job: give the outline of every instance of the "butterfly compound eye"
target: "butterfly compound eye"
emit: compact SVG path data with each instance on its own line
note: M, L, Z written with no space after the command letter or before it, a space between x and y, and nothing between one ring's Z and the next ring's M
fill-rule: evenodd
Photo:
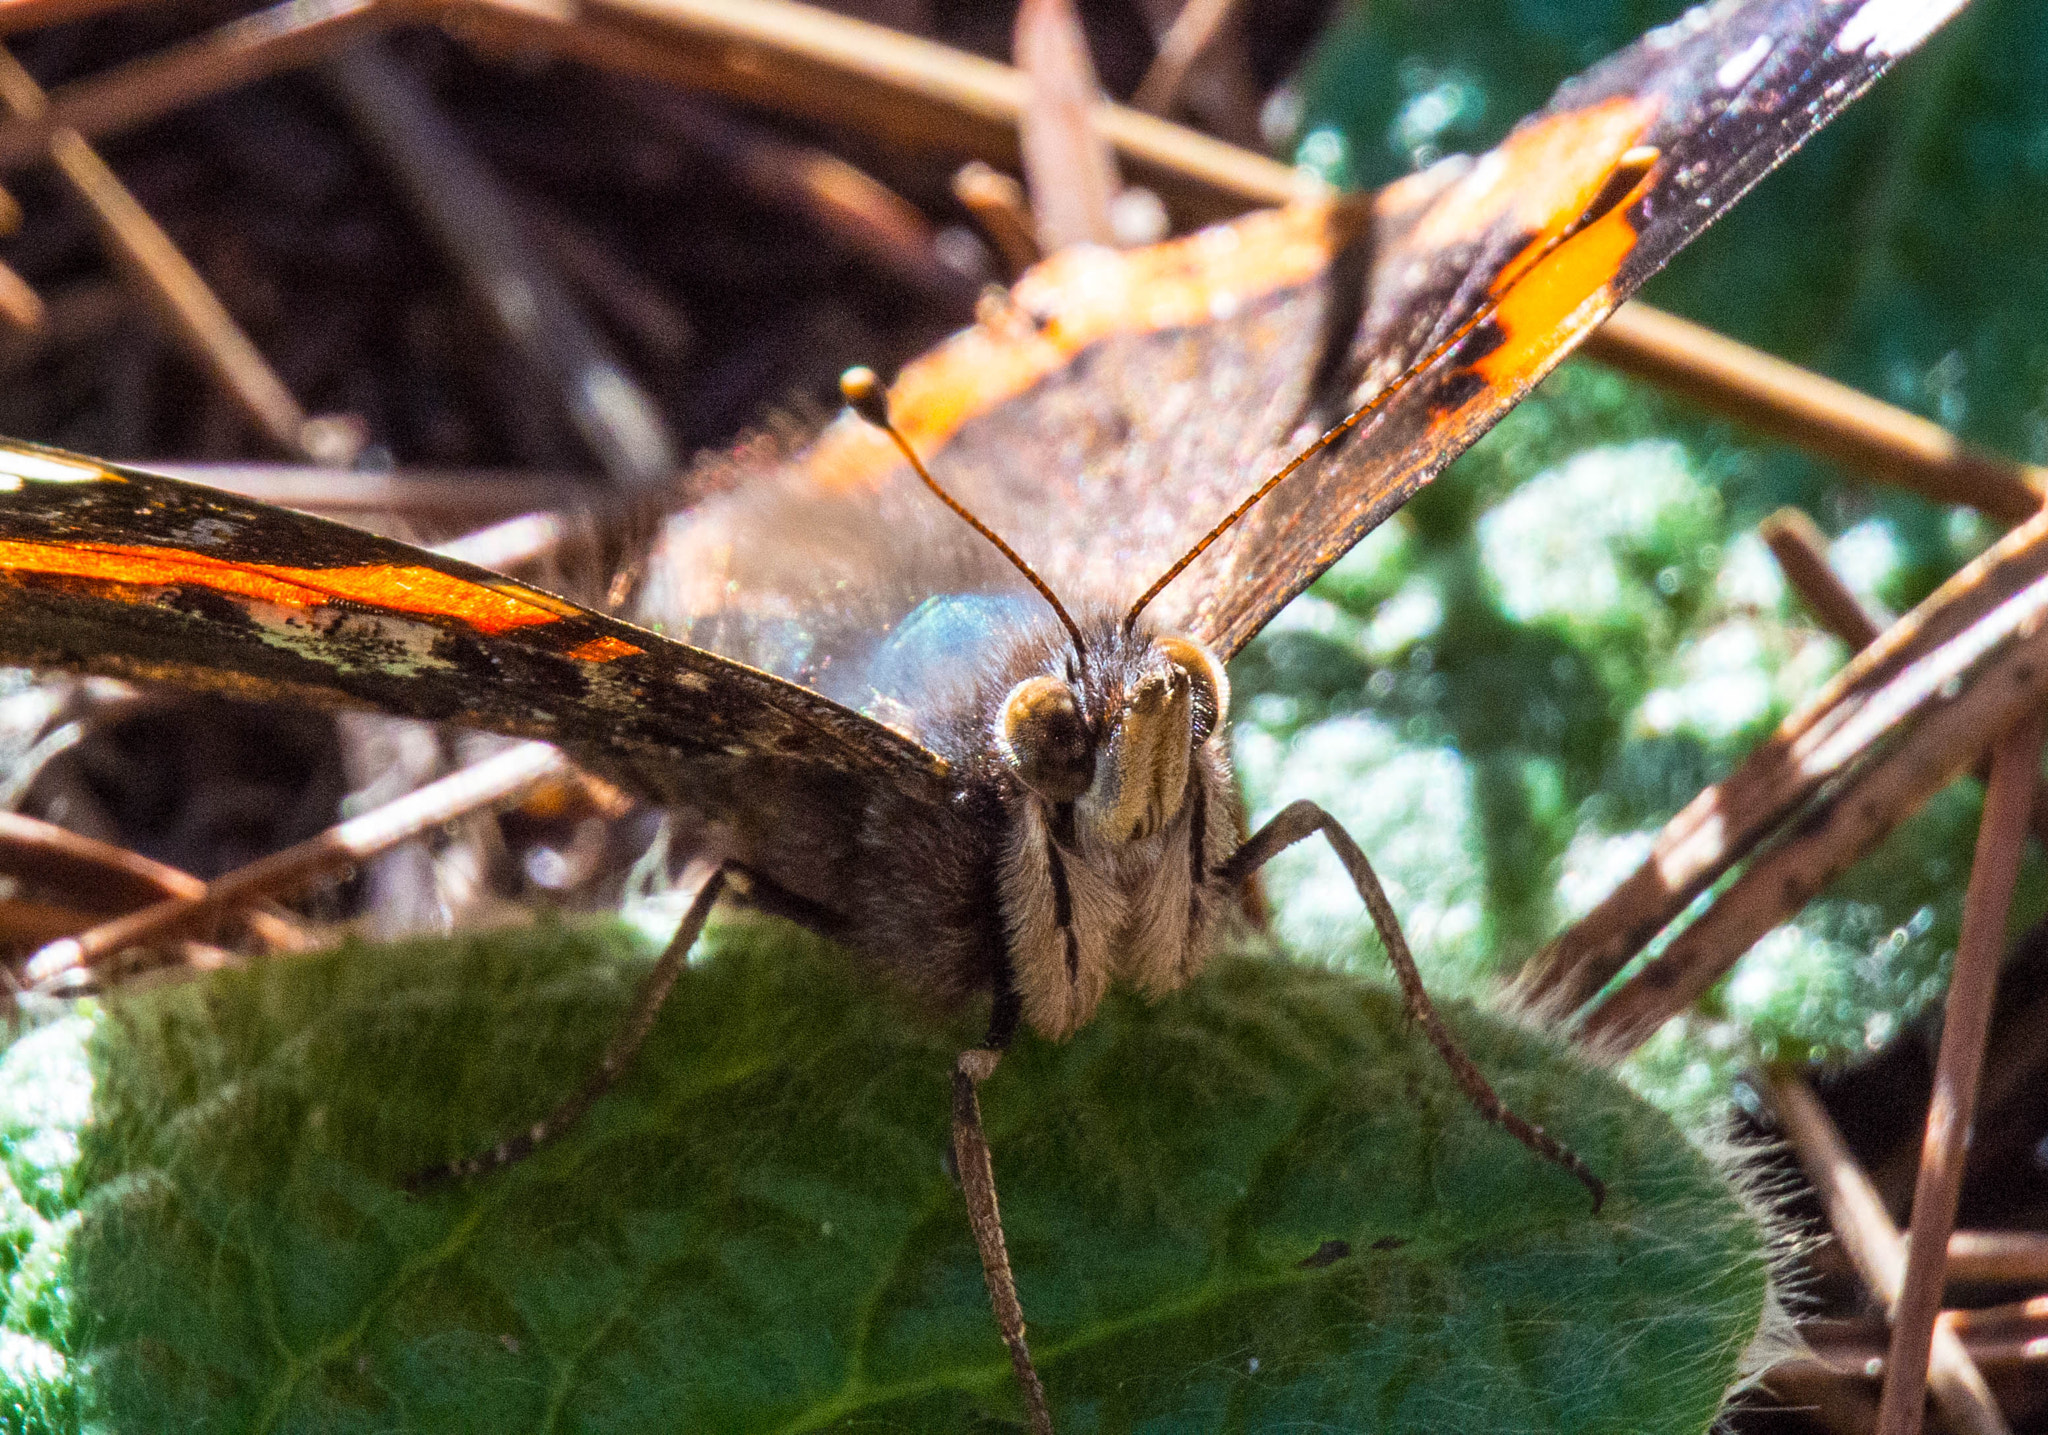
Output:
M1037 676L1018 683L1005 698L998 725L998 751L1027 786L1051 802L1072 802L1085 792L1093 779L1094 757L1086 723L1070 686L1055 677Z
M1202 646L1187 638L1165 637L1156 640L1156 648L1189 679L1191 694L1192 743L1199 748L1227 719L1229 687L1227 677L1220 663Z

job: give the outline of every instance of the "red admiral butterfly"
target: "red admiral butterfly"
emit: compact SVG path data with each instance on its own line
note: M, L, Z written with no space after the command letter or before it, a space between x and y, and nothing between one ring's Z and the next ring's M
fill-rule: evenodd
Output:
M1673 253L1958 7L1960 0L1734 0L1689 14L1573 81L1484 158L1443 162L1370 198L1307 201L1137 252L1063 252L1028 274L978 323L905 369L889 393L852 381L855 408L791 458L730 457L724 491L668 523L637 627L467 564L182 482L24 446L0 455L0 659L399 713L543 739L700 823L703 849L722 860L604 1073L554 1117L461 1172L513 1158L587 1106L630 1052L721 886L839 939L939 1001L992 995L987 1047L963 1054L955 1080L956 1151L997 1309L1037 1429L1050 1429L1008 1274L974 1091L1020 1023L1057 1040L1087 1022L1111 982L1170 993L1199 969L1210 932L1249 874L1282 847L1320 830L1335 845L1386 936L1409 1004L1483 1110L1600 1191L1576 1157L1506 1111L1437 1025L1377 883L1341 827L1302 802L1245 840L1225 752L1226 662L1295 595L1498 419ZM919 483L918 456L963 517L948 514Z

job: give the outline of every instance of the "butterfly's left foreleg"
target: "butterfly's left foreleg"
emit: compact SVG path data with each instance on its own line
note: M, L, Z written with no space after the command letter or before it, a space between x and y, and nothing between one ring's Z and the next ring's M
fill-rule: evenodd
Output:
M483 1174L517 1162L570 1129L615 1084L649 1034L726 882L724 868L713 870L698 891L667 948L640 985L626 1021L614 1035L598 1065L575 1091L535 1124L484 1152L414 1174L404 1184L415 1191L449 1180Z
M1002 1052L992 1045L961 1052L953 1077L952 1139L955 1162L1000 1333L1010 1351L1013 1367L1026 1409L1031 1435L1054 1435L1045 1393L1027 1346L1023 1314L1007 1252L995 1187L991 1157L981 1120L977 1088L994 1070Z
M1298 801L1289 805L1249 838L1214 874L1227 890L1235 888L1280 851L1320 831L1352 879L1379 932L1397 976L1408 1014L1423 1030L1474 1107L1488 1120L1502 1127L1532 1151L1570 1172L1591 1191L1596 1214L1605 1199L1605 1185L1573 1150L1509 1108L1447 1030L1427 993L1393 908L1365 856L1340 823L1314 802Z

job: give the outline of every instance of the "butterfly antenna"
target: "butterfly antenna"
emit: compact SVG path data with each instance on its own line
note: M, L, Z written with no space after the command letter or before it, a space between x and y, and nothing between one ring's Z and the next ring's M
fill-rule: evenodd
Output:
M1131 632L1145 607L1209 547L1237 523L1281 482L1355 426L1393 392L1391 386L1385 395L1356 411L1297 454L1211 529L1139 597L1125 616L1123 626L1126 633Z
M877 375L870 368L858 367L845 371L840 380L841 393L859 416L888 435L926 487L1006 558L1020 572L1051 607L1069 633L1077 651L1085 656L1086 646L1078 626L1051 588L1004 539L953 497L934 478L900 430L889 420L886 390Z
M1417 378L1496 313L1508 285L1501 285L1502 293L1495 293L1449 336L1413 361L1378 393L1306 446L1221 520L1140 596L1125 616L1124 628L1127 634L1150 602L1285 479L1385 407ZM1661 154L1655 146L1634 146L1620 157L1600 189L1578 218L1550 238L1536 254L1523 260L1514 275L1519 277L1587 226L1635 195Z

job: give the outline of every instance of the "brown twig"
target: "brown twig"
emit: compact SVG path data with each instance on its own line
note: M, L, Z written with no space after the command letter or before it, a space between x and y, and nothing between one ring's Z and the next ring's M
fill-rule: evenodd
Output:
M285 452L312 457L306 414L199 273L77 131L60 127L50 134L48 154L62 176L90 210L113 254L175 334L270 442ZM0 48L0 106L18 119L38 119L48 104L40 87L11 54Z
M1133 107L1165 115L1177 107L1193 116L1207 132L1261 153L1267 149L1261 127L1262 90L1247 53L1244 25L1235 22L1242 9L1234 0L1225 0L1220 16L1213 0L1137 0L1154 35L1157 51L1153 71L1163 64L1178 68L1178 53L1193 49L1192 59L1177 80L1168 74L1155 81L1149 69L1131 103ZM1155 105L1140 102L1148 88L1163 95L1163 102Z
M556 207L530 198L523 208L536 233L558 260L569 278L618 330L624 330L645 356L655 364L672 367L681 363L695 342L692 325L668 293L633 269L598 235Z
M710 156L758 200L801 216L866 262L935 302L960 308L972 301L972 287L965 276L941 260L933 226L921 211L873 176L824 149L791 141L677 95L643 103L639 108L694 148Z
M1869 1435L1876 1412L1876 1401L1858 1372L1851 1374L1830 1360L1805 1358L1782 1362L1764 1373L1760 1384L1784 1405L1795 1409L1833 1435Z
M2034 1119L2030 1096L2048 1058L2040 1033L2048 1027L2048 990L2035 981L2032 995L2001 1006L1995 1014L1979 1084L1979 1131L1984 1139L1972 1145L1972 1165L1979 1165L2002 1147L2012 1155L2024 1122ZM1954 1278L2025 1283L2048 1289L2048 1240L2027 1232L1970 1232L1967 1245L1959 1248L1963 1235L1951 1241L1952 1263L1959 1249L1982 1253L1981 1275ZM1917 1178L1921 1143L1901 1140L1870 1166L1873 1183L1901 1206ZM2042 920L2015 939L2002 967L2009 973L2028 968L2038 972L2048 956L2048 920Z
M17 898L0 898L0 944L17 950L39 947L51 941L82 931L94 924L104 914L87 912L80 908Z
M16 116L0 126L0 173L42 160L57 130L67 128L90 140L131 128L172 111L276 73L314 63L339 46L391 23L395 7L386 0L288 0L236 19L200 37L50 91L42 114Z
M1758 528L1800 600L1826 630L1846 644L1853 653L1876 641L1886 622L1871 612L1841 580L1826 558L1826 539L1805 512L1788 506L1767 517ZM2031 830L2048 849L2048 783L2036 779L2029 820ZM1978 776L1988 781L1989 765L1979 765Z
M565 758L547 744L526 742L453 773L384 806L341 823L307 841L254 861L207 884L200 894L170 898L37 951L25 968L26 980L45 989L68 982L124 948L190 931L192 926L255 901L293 891L323 877L341 872L397 843L468 814L510 799L568 766Z
M1179 100L1190 74L1234 17L1241 0L1186 0L1158 41L1157 53L1130 99L1132 107L1162 116L1170 113Z
M2035 1296L2024 1300L1965 1310L1944 1310L1938 1320L1967 1339L1984 1337L2022 1335L2032 1338L2048 1332L2048 1296ZM2031 1353L2034 1359L2048 1359L2048 1343ZM1955 1272L1952 1264L1948 1278L1955 1279ZM1910 1235L1906 1243L1910 1253Z
M842 15L785 0L592 0L573 9L547 9L514 0L444 0L443 23L463 40L514 49L538 46L596 65L854 128L915 150L976 158L1010 169L1019 162L1018 125L1028 96L1026 79L1012 67ZM1091 119L1136 179L1175 200L1188 220L1219 219L1254 205L1281 203L1318 185L1283 163L1127 107L1105 103L1095 106Z
M1830 1224L1871 1293L1889 1308L1897 1299L1907 1260L1897 1228L1812 1091L1795 1075L1762 1079L1761 1083L1787 1139L1821 1199ZM1934 1330L1929 1385L1947 1418L1967 1435L2011 1435L2008 1427L1979 1371L1953 1329Z
M419 525L468 529L456 538L428 545L441 554L502 571L538 563L557 553L576 527L576 516L545 507L576 486L572 480L484 470L443 474L419 470L385 474L282 465L152 463L147 468L271 503L351 520L359 526L382 531L380 519L397 518L406 538L415 538Z
M1795 834L1761 855L1701 917L1592 1011L1580 1027L1579 1040L1590 1050L1614 1057L1633 1048L1706 992L1765 933L1789 918L1935 793L1974 764L1988 743L2048 697L2048 579L2038 590L1985 620L1986 630L2004 628L2004 633L1966 634L1899 680L1909 690L1924 680L1939 683L1944 690L1877 696L1868 730L1851 729L1844 744L1860 755L1886 735L1894 742L1889 752L1860 766L1804 818ZM1982 663L1971 661L1977 640L1990 643Z
M1014 279L1043 258L1029 204L1022 185L1015 179L976 159L961 167L953 177L951 189L956 199L969 211L1001 255L1010 277Z
M47 310L42 300L24 278L10 266L0 264L0 320L19 334L39 334L47 323Z
M1113 151L1093 121L1093 113L1104 101L1073 0L1022 0L1017 13L1013 42L1017 68L1027 77L1026 102L1018 127L1024 177L1039 244L1050 253L1081 243L1116 244L1111 208L1121 186Z
M2048 1234L2026 1231L1987 1230L1954 1232L1948 1242L1947 1280L1951 1283L2020 1284L2048 1286Z
M550 512L536 512L511 518L431 547L436 553L502 572L510 572L544 561L559 550L568 532L568 522L562 515Z
M1757 529L1801 601L1825 629L1855 652L1875 641L1885 625L1840 579L1826 557L1826 539L1805 511L1785 506L1765 518Z
M1963 503L2009 523L2022 522L2040 510L2048 469L2017 463L1974 449L1934 423L1678 317L1630 303L1585 341L1584 353L1787 442L1834 459L1863 474L1922 493L1940 503Z
M2037 1297L2026 1301L1970 1310L1943 1310L1936 1326L1957 1336L1979 1371L1986 1373L2048 1362L2048 1298ZM1818 1360L1835 1371L1869 1380L1882 1379L1888 1367L1890 1323L1871 1319L1822 1319L1801 1322L1798 1332Z
M102 911L130 909L171 896L189 896L203 888L203 882L179 870L126 849L17 813L0 813L0 873L39 888L60 892L83 907Z
M473 526L556 505L575 492L576 482L567 476L538 477L525 471L410 469L381 473L308 465L237 463L190 463L151 460L141 467L269 503L330 515L395 514L419 523L446 523Z
M2031 711L1996 744L1949 991L1911 1220L1914 1242L1906 1253L1903 1281L1895 1306L1888 1370L1880 1403L1878 1435L1918 1435L1923 1419L1929 1345L1944 1288L1947 1244L1952 1229L2001 954L2044 737L2042 715Z
M355 123L389 165L400 185L512 348L561 405L616 487L645 492L667 482L678 468L677 448L657 407L639 387L529 240L518 207L437 108L425 86L370 41L340 54L327 67L334 89Z
M137 853L20 814L0 812L0 873L36 888L61 893L71 909L87 914L88 921L49 935L55 937L77 931L109 913L125 912L170 898L193 898L205 892L203 880ZM280 914L257 909L246 916L249 933L270 950L297 950L307 943L297 924Z
M1666 824L1644 863L1587 915L1548 944L1517 977L1515 997L1528 1010L1558 1021L1584 1005L1692 901L1829 783L1869 756L1874 747L1962 701L1974 709L1997 704L2002 692L1943 692L1949 679L1963 679L1983 661L1996 657L2008 677L2048 595L2036 587L2048 572L2048 515L2041 515L2010 533L1866 647L1799 709L1727 779L1706 789ZM1983 747L1997 726L1973 735L1954 731L1951 723L1945 740ZM1975 755L1942 750L1941 763Z
M70 22L108 11L143 4L146 0L0 0L0 36Z

